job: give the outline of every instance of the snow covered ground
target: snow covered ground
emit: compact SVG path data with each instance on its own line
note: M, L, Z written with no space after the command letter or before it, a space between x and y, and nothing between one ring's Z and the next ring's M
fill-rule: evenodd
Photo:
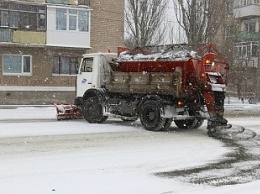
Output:
M50 193L69 194L101 194L105 193L165 194L171 193L220 194L240 194L244 193L255 194L260 193L260 180L252 180L244 184L240 184L221 186L211 186L207 184L198 184L181 181L185 177L175 178L155 176L158 173L190 168L214 163L223 159L232 150L219 140L207 137L205 123L200 130L180 131L172 124L170 131L155 133L143 130L139 121L132 123L124 123L117 119L113 119L101 124L90 124L83 120L63 121L56 121L54 107L21 107L17 108L7 107L1 107L0 115L0 193L7 194L46 194ZM225 107L230 115L229 121L234 125L240 125L251 129L260 135L260 122L259 105L232 103ZM250 113L254 112L255 116L241 117L235 113L242 111ZM244 168L255 163L245 163ZM204 174L210 174L215 169L211 169Z

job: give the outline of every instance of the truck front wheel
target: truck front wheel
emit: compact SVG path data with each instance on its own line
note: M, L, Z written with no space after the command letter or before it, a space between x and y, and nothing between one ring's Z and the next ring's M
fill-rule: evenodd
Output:
M100 123L104 122L107 118L107 116L103 116L103 109L102 105L98 100L96 97L90 97L84 102L83 107L83 114L85 119L90 123Z
M164 129L165 124L166 120L165 119L161 117L161 107L162 107L160 102L153 100L149 100L145 102L144 103L141 108L140 113L140 119L141 123L145 129L152 131L159 131Z

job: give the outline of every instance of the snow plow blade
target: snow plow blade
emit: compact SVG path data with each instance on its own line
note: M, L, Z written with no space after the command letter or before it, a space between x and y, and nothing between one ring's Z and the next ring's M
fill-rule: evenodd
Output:
M75 105L71 104L54 104L56 108L57 114L56 116L57 120L61 120L76 119L82 119L83 117L83 115L81 109Z
M241 140L251 139L254 138L256 135L257 134L253 131L249 129L245 129L244 127L235 125L229 128L216 128L216 130L212 137L214 137L218 139L224 139Z

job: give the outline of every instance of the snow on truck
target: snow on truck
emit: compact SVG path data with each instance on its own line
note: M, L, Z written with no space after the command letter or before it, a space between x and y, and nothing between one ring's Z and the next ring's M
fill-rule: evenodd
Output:
M171 124L173 120L177 127L186 129L191 128L198 128L202 125L204 120L208 120L207 128L209 135L213 134L218 128L227 128L231 127L223 117L224 111L224 101L226 89L228 65L225 59L215 48L213 44L209 44L196 52L189 50L177 49L177 48L162 52L152 53L145 52L141 49L127 50L118 54L116 53L104 53L84 54L78 71L76 85L76 94L75 105L81 108L84 118L90 123L102 123L111 115L119 117L124 121L133 121L140 119L142 125L146 130L157 131L166 130Z

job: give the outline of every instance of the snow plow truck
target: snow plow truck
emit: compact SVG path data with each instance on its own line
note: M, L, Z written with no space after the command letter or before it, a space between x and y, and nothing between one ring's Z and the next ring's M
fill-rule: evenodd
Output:
M219 128L231 128L224 116L224 102L227 82L228 68L228 64L224 57L217 51L213 44L210 44L201 48L195 52L190 49L173 47L161 52L153 52L138 48L130 50L119 48L118 53L100 53L84 54L81 61L77 76L75 105L81 109L84 117L90 123L101 123L111 116L119 117L124 121L133 121L140 119L141 124L146 130L155 131L166 130L174 122L178 128L186 129L193 128L198 128L202 125L204 120L208 120L207 127L210 136Z

